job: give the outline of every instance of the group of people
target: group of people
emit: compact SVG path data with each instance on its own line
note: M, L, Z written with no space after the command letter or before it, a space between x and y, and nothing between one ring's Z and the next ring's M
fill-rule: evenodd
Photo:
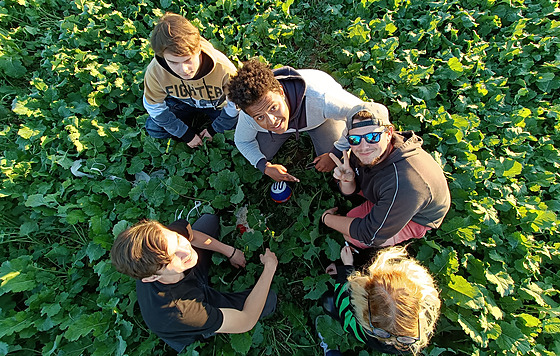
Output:
M155 138L171 138L195 148L218 133L235 128L235 146L253 166L276 181L300 181L282 165L273 163L274 157L288 137L306 132L310 135L317 155L312 163L318 172L332 172L342 195L362 195L366 201L343 216L337 214L337 208L328 209L321 216L321 223L343 234L346 246L341 249L341 265L328 265L326 272L336 277L334 290L325 294L322 300L325 312L341 322L345 330L370 347L395 354L416 353L427 344L438 317L440 302L436 285L426 268L407 255L405 248L396 245L406 240L422 238L428 230L439 227L450 206L450 194L442 169L422 147L422 139L411 131L398 132L390 122L388 109L380 103L365 102L344 90L331 76L319 70L285 67L273 69L256 60L247 61L238 69L206 40L200 36L198 29L182 16L168 13L160 19L151 36L151 45L155 55L146 70L143 102L149 116L146 122L146 133ZM274 312L277 301L277 294L270 288L279 261L270 249L260 256L264 269L253 289L234 293L219 292L210 286L208 276L213 252L222 253L235 268L243 268L247 264L243 251L218 240L220 224L218 216L205 214L191 226L186 220L179 220L165 226L155 221L142 221L118 235L111 250L111 260L117 270L136 279L137 299L147 326L178 353L196 340L203 340L218 333L241 333L252 329L258 320ZM355 269L353 253L359 251L363 257L377 251L374 259Z

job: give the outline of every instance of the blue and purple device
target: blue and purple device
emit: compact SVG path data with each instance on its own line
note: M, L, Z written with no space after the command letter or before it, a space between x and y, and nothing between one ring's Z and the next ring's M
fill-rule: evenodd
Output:
M270 192L271 198L277 203L281 203L285 202L291 198L292 192L291 188L283 181L279 182L276 182L272 184Z

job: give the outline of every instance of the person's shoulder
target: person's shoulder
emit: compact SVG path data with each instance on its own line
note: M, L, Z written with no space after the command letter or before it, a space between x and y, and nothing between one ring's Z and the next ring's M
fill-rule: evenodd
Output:
M154 73L158 68L158 67L161 68L161 67L158 63L155 57L154 56L146 68L145 73L146 76Z
M332 76L325 72L315 69L298 69L297 71L301 76L306 83L307 91L307 96L315 96L320 97L328 101L330 101L329 95L332 95L332 93L338 93L342 88L340 85Z
M150 62L146 68L144 76L145 82L146 85L155 84L153 81L162 82L168 82L173 80L174 76L167 71L158 61L155 56Z
M323 71L316 69L296 69L296 70L304 79L315 80L330 80L334 81L333 77L329 74Z
M254 125L254 120L252 117L242 110L240 110L238 120L237 129L235 130L240 130L240 126L244 127L244 129L255 129Z
M163 299L158 293L158 289L156 284L154 282L150 283L145 283L140 280L136 280L136 285L137 299L142 308L146 302L152 303L156 300Z
M233 63L229 60L225 54L215 48L207 39L201 38L201 50L209 56L214 62L214 70L217 67L221 67L225 68L227 72L232 73L236 73L236 68Z

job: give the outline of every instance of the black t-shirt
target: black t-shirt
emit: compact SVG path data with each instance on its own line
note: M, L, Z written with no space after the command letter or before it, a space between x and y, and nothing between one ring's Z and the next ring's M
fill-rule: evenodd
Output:
M223 315L220 309L209 304L209 296L220 293L214 290L197 278L207 274L203 270L203 259L210 256L195 248L199 256L198 264L184 273L185 277L180 281L174 284L164 284L157 281L147 283L137 280L136 285L137 297L143 318L149 328L157 335L178 352L195 341L212 336L221 327L223 320ZM168 226L168 228L187 237L188 233L186 227L189 223L183 219Z
M209 305L205 299L204 287L196 279L192 269L187 271L184 279L174 284L163 284L157 281L148 283L137 280L136 287L138 299L143 318L150 329L172 347L179 352L186 346L197 340L212 336L221 327L223 320L223 315L219 308Z

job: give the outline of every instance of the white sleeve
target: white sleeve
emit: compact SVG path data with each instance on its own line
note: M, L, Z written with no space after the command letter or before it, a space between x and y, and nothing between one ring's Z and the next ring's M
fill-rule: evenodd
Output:
M154 118L158 116L162 113L167 109L167 106L165 102L153 104L148 103L145 95L143 95L143 105L150 117Z
M243 156L255 167L258 162L263 158L266 158L262 152L256 139L257 133L257 129L253 127L254 119L244 112L240 111L234 138L236 146Z

